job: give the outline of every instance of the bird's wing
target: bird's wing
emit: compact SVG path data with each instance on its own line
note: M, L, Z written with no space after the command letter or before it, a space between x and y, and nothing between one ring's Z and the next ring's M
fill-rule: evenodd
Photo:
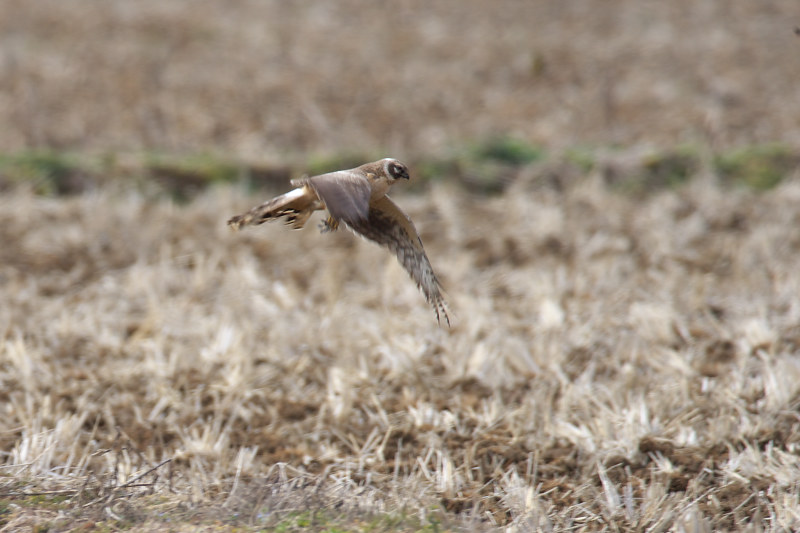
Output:
M370 204L367 218L354 222L348 222L348 226L354 231L394 252L400 263L409 273L434 309L439 322L443 317L450 326L446 302L441 291L441 287L423 247L422 242L412 221L387 195Z
M336 219L351 224L367 219L368 215L371 189L369 182L365 176L354 171L344 170L321 175L304 180L317 194L324 203L331 216Z

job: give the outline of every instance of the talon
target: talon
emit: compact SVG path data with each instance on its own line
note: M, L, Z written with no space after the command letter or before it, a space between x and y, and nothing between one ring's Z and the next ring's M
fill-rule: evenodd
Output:
M332 232L337 230L339 225L339 221L330 216L319 224L320 232L325 233Z

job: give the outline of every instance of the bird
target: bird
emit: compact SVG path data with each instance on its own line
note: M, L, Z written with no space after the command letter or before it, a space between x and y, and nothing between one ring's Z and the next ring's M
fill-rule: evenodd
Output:
M291 180L293 189L228 220L227 224L236 231L247 225L257 225L282 218L295 229L302 229L314 211L326 210L329 216L319 225L322 233L336 231L341 223L353 232L377 243L395 254L400 264L404 267L435 311L437 322L441 325L443 320L450 326L447 304L443 294L443 290L424 249L421 239L411 219L386 193L400 180L410 180L408 166L393 158L385 158L380 160L363 164L355 168Z

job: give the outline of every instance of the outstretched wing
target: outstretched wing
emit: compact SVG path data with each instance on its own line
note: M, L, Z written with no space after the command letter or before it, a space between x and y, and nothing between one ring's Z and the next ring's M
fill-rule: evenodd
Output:
M350 224L365 220L368 216L371 187L366 177L353 171L346 170L325 174L302 180L312 188L323 202L332 217Z
M347 223L351 229L369 239L374 241L395 253L400 263L409 273L434 309L439 322L443 317L450 326L446 303L441 291L441 286L425 252L420 238L411 220L387 195L370 204L367 218Z

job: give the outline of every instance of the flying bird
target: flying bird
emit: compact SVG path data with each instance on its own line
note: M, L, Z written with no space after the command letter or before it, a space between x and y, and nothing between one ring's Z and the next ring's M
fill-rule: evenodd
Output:
M386 194L399 179L410 179L407 166L395 159L387 158L354 168L290 181L294 189L253 208L244 214L232 217L227 223L235 230L248 225L256 225L281 218L295 229L301 229L314 211L326 209L329 216L320 226L323 233L337 230L342 221L350 230L387 248L397 256L399 262L408 272L434 309L438 321L444 320L450 325L446 302L442 294L441 286L434 272L417 231L410 218Z

